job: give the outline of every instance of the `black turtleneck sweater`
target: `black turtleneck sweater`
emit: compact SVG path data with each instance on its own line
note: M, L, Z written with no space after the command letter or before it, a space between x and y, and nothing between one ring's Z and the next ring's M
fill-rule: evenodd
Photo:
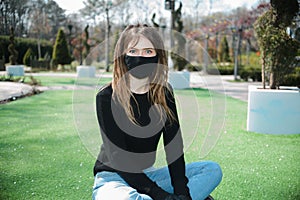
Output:
M152 166L155 161L156 151L160 137L163 136L164 147L166 155L171 182L174 189L174 193L178 195L189 195L189 190L187 186L188 181L185 175L185 164L183 152L183 144L173 92L166 89L166 101L169 108L173 113L176 120L169 119L161 120L148 97L148 93L142 94L133 94L134 98L131 98L131 103L137 124L132 123L128 118L121 106L112 99L112 89L111 85L107 85L99 91L96 97L96 103L97 115L103 143L97 160L94 167L94 175L102 171L108 171L117 172L131 187L135 188L138 192L146 194L155 200L163 200L168 194L144 174L143 170Z

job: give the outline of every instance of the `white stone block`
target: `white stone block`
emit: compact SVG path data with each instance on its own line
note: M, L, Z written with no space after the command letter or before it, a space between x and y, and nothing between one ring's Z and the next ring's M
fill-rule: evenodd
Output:
M190 72L186 71L169 71L168 77L168 81L172 86L175 89L183 89L190 88Z
M96 68L93 66L77 66L76 69L77 73L77 77L95 77L96 72Z
M7 75L16 76L24 76L24 65L8 65L10 66L6 66L6 71Z
M300 134L300 90L295 87L291 87L284 89L277 90L265 89L258 89L257 86L249 86L248 97L248 107L247 126L247 130L254 132L272 134Z

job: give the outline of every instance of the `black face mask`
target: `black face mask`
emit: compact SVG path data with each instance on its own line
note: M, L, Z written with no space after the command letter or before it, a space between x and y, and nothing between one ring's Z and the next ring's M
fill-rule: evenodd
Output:
M153 57L132 56L125 55L124 61L128 69L130 74L135 77L140 79L152 76L156 70L156 69L158 62L158 55L157 55Z

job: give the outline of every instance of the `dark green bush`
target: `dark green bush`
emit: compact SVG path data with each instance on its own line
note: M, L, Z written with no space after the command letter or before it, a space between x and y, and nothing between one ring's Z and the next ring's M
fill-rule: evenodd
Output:
M242 79L246 81L250 78L254 81L258 81L258 82L262 81L261 73L261 69L260 66L249 66L245 67L244 66L241 70L240 68L239 74L241 78ZM295 67L295 68L292 72L292 73L286 75L283 79L280 85L287 86L300 86L300 67Z
M261 70L261 66L243 66L245 67L241 67L239 71L240 78L246 81L250 78L254 81L262 81Z
M15 37L15 49L19 52L17 60L18 65L19 64L24 64L23 62L23 58L26 52L30 47L35 55L37 55L38 50L37 47L37 39L27 38L21 38ZM8 62L9 60L9 54L8 50L7 50L10 43L9 38L9 36L0 36L0 57L2 54L5 58L5 61ZM41 53L43 57L45 54L52 55L53 48L53 44L49 41L45 40L40 40L41 49Z
M233 75L234 71L234 66L232 64L226 65L219 65L221 64L217 65L217 68L216 66L212 66L208 67L207 72L208 74L215 75L219 75L217 74L224 75Z
M198 65L193 65L195 64L188 63L186 66L187 70L191 72L196 71L201 71L202 69L202 65L201 67L198 63Z
M46 60L41 59L37 60L32 60L31 62L32 66L32 70L36 71L43 70L50 70L50 60Z
M288 74L290 75L286 75L283 80L281 84L281 85L286 86L298 86L296 87L300 88L300 74Z
M292 73L287 75L284 77L282 82L281 85L286 86L296 86L300 88L300 66L296 66L298 67L295 67Z

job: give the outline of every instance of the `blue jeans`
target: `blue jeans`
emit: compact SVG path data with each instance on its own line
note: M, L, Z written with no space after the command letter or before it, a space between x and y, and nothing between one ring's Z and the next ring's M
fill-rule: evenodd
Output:
M206 198L218 185L221 181L222 177L222 172L220 167L217 163L209 161L204 162L197 162L191 163L186 165L186 175L189 180L188 186L190 190L190 193L193 200L202 200ZM143 194L138 193L135 189L130 187L117 173L113 172L100 172L96 174L93 189L93 200L113 200L111 199L119 200L153 200L149 195ZM147 170L146 169L145 174L159 186L166 191L173 194L173 190L167 166L159 169Z

